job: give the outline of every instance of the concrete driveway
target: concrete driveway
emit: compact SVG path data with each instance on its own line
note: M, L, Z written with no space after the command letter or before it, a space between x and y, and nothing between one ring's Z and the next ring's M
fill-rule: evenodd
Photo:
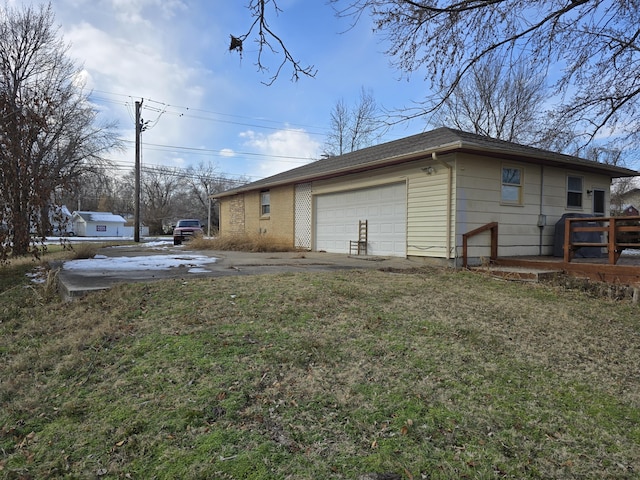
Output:
M100 249L95 258L83 260L73 260L62 262L53 268L59 268L58 278L61 295L66 299L72 299L94 291L105 290L118 283L144 282L178 278L184 279L222 276L271 274L286 272L302 272L373 268L409 269L419 267L420 263L403 258L389 257L355 256L318 252L255 253L224 251L201 251L189 250L188 244L175 247L168 242L151 247L144 244L119 247L108 247Z

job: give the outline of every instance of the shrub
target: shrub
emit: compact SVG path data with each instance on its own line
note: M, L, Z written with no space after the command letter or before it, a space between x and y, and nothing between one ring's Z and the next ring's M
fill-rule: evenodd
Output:
M93 258L96 254L99 248L105 245L101 244L98 244L86 242L76 243L71 245L70 249L72 252L72 257L75 259L86 259Z
M225 250L236 251L259 252L276 252L295 251L291 241L281 237L277 237L266 234L239 234L237 235L224 235L214 238L195 238L190 241L190 247L195 249L204 250Z

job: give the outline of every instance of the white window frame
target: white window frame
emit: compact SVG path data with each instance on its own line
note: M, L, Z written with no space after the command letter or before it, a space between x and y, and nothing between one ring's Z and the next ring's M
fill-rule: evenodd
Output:
M270 191L266 190L268 191L264 191L260 192L260 209L261 217L266 217L270 216Z
M566 184L566 207L569 209L578 209L582 210L584 207L584 177L577 175L567 175ZM571 179L576 179L580 181L580 190L570 188ZM579 200L579 202L569 202L572 196Z

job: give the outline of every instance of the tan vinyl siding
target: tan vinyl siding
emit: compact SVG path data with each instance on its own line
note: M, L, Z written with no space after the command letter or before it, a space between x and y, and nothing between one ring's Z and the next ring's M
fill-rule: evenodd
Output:
M540 231L537 225L540 208L540 168L533 165L461 154L458 166L458 197L457 214L458 228L457 243L460 249L462 245L462 234L492 222L499 222L499 239L498 252L499 256L524 255L535 255L539 254ZM509 168L519 168L522 173L522 185L521 200L519 204L501 202L502 174L502 167ZM490 257L490 233L486 232L469 239L468 255L472 258Z
M499 256L548 255L553 251L555 224L565 213L583 213L592 214L592 198L587 195L586 191L596 188L605 189L605 202L608 209L609 200L608 196L609 180L606 176L567 171L567 170L524 163L512 162L469 155L461 155L458 165L457 215L457 244L460 250L462 243L462 234L491 222L499 222ZM523 176L522 202L520 205L506 204L501 202L501 172L503 166L522 168ZM567 175L575 175L583 178L583 209L567 208L566 190ZM470 239L468 254L470 258L488 257L490 253L489 231ZM540 213L546 216L546 224L541 230L538 226ZM542 173L544 177L542 201L540 196Z
M453 226L453 218L448 219L448 191L449 174L446 166L431 161L427 164L434 168L434 173L428 174L419 169L409 179L408 187L407 224L408 246L407 255L412 256L450 258L447 254L447 230L448 220ZM451 246L453 246L453 229L451 225ZM452 184L456 176L452 174ZM447 159L451 162L451 156Z
M348 190L353 190L393 183L397 183L406 180L408 176L417 173L419 163L413 162L413 163L354 174L332 179L313 182L312 191L312 195L317 195Z

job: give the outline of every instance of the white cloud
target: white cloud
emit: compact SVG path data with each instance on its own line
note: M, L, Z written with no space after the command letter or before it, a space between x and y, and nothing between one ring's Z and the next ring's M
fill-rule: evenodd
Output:
M106 109L101 109L107 118L118 121L122 137L130 142L134 141L134 103L141 98L156 100L163 103L143 102L142 119L152 122L143 136L143 142L170 145L185 145L197 132L189 122L174 115L161 113L166 104L199 106L206 92L201 82L208 77L205 72L179 63L179 59L163 56L162 50L152 48L154 32L145 38L145 28L138 29L135 37L116 37L85 21L72 25L65 34L65 39L71 42L73 58L84 59L82 77L89 91L96 91L98 96L105 97L101 92L129 92L131 97L121 96L112 103L105 103ZM150 163L177 166L185 166L184 160L168 152L164 155L157 150L148 152L146 157ZM132 152L119 155L114 153L113 157L132 158Z
M245 145L261 154L273 157L266 160L262 160L258 166L258 170L251 175L270 176L318 159L321 144L315 140L303 129L290 129L286 128L269 134L263 134L252 131L241 132L240 136L245 139Z

